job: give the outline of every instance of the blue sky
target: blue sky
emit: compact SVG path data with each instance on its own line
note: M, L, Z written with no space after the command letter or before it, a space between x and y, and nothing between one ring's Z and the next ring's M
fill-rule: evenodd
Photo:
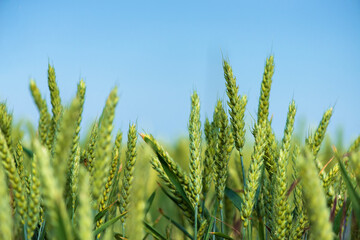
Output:
M0 8L0 101L6 100L16 119L25 118L37 123L38 113L28 89L30 78L34 78L43 94L49 99L47 84L47 63L54 64L63 102L68 103L75 94L77 81L82 77L87 85L83 125L84 129L100 114L106 98L112 87L119 86L120 99L115 118L116 129L127 131L129 122L137 121L140 131L145 131L167 140L186 134L190 107L190 95L195 88L201 99L202 117L211 116L217 98L226 99L221 61L223 56L229 59L240 86L240 94L248 94L247 121L249 130L256 115L260 84L266 57L273 53L275 57L275 71L270 100L270 112L273 116L273 125L278 137L282 137L288 105L293 98L298 108L297 125L305 121L305 132L315 127L326 109L335 105L334 115L329 127L333 136L341 126L347 143L360 134L360 78L360 1L354 1L146 1L24 1L1 0Z

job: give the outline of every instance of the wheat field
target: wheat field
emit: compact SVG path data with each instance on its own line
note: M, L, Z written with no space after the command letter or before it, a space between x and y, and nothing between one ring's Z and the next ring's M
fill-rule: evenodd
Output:
M70 105L62 103L53 65L48 67L48 85L50 93L50 107L34 81L30 81L30 92L39 111L39 122L33 131L26 132L18 125L14 123L12 113L8 109L5 101L0 103L0 239L62 239L128 239L132 240L151 239L188 239L199 240L232 239L360 239L360 136L346 149L339 148L325 141L327 128L332 119L333 107L325 110L316 129L303 139L294 136L294 125L297 110L296 99L290 100L283 136L275 136L269 111L269 100L274 70L274 57L270 56L266 60L260 91L257 116L252 126L246 126L244 118L248 99L246 95L240 95L236 79L228 61L222 60L227 99L217 101L211 118L200 121L201 98L195 90L191 96L191 105L188 126L188 136L172 143L163 143L148 133L139 132L140 127L135 123L128 123L126 147L122 140L123 132L113 125L119 98L116 86L109 94L100 117L94 121L86 136L79 136L85 102L86 86L84 81L80 81ZM250 129L255 143L246 145L246 129Z

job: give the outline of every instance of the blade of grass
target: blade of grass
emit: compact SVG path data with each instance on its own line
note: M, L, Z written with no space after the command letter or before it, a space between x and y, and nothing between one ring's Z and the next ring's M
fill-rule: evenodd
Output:
M225 189L225 194L231 201L236 208L240 211L241 211L241 205L243 204L243 200L241 198L236 192L231 189L227 187Z
M93 231L93 235L96 236L103 231L108 227L115 223L116 222L122 217L127 214L127 212L123 212L125 213L119 215L112 219L99 226L99 228L97 228L97 229Z
M152 204L156 194L156 190L154 190L154 191L151 195L147 201L145 211L145 215L148 213Z
M343 210L345 207L346 211L347 211L350 204L350 203L349 199L342 207L338 212L335 217L333 223L333 231L337 237L338 233L339 234L341 227L342 221L341 223Z
M215 205L212 216L211 217L208 228L206 231L205 238L203 239L209 239L209 235L211 231L211 230L213 227L215 221L215 217L217 212L218 205L217 201L219 200L215 200Z
M360 227L360 198L359 193L356 192L353 186L343 163L340 159L339 156L336 156L338 160L341 172L348 191L349 199L352 203L352 206L354 210L355 215L357 219L358 227Z
M175 226L187 236L188 238L193 239L193 237L187 232L189 231L186 231L185 227L184 227L180 224L175 221L164 213L162 209L160 207L159 211L162 215L163 216L167 219Z
M162 240L168 240L154 228L150 225L144 221L143 223L144 223L145 228L155 239Z

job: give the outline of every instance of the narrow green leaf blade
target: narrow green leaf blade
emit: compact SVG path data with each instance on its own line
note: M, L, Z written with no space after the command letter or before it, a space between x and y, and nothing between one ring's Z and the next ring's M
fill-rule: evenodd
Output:
M98 221L108 212L109 208L105 208L105 209L97 214L96 215L94 218L94 222L97 222Z
M214 224L215 219L214 216L216 216L217 212L218 204L218 200L216 200L214 206L215 206L213 212L212 216L209 218L211 218L210 221L208 228L206 232L204 240L205 239L209 239L209 235Z
M119 215L112 219L99 226L99 228L98 228L93 231L93 235L96 236L103 231L108 227L115 223L116 222L122 217L126 214L127 214L127 212L123 212L125 213Z
M335 233L336 237L339 233L341 225L341 223L343 212L344 207L346 208L346 212L347 211L350 204L350 200L347 200L345 206L344 204L338 212L334 219L333 226L333 232Z
M225 189L225 194L231 201L236 208L240 211L241 211L241 206L243 203L243 201L239 195L231 189L227 187Z
M147 201L146 205L145 214L146 215L149 211L150 209L156 194L156 190L154 190L154 191L151 195Z
M146 230L156 239L161 240L168 240L165 237L154 228L152 226L145 222L143 222Z
M232 240L234 239L229 236L223 233L219 232L212 232L210 233L216 236L231 240Z
M187 232L185 228L181 225L165 214L161 211L159 212L175 226L181 231L189 238L193 240L193 237Z
M358 225L360 228L360 198L359 193L356 192L352 184L349 176L342 162L339 157L337 157L342 175L347 188L349 197L352 203L352 206L354 210L355 215L357 219Z

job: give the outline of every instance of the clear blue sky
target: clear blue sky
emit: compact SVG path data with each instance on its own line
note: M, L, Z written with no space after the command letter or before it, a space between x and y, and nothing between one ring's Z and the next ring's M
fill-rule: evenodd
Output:
M248 95L247 121L249 129L256 114L260 83L266 58L273 53L275 57L275 70L270 102L270 112L273 116L273 128L281 139L289 102L294 98L298 108L297 125L306 118L306 131L315 127L326 109L335 105L334 115L330 125L330 133L335 134L338 128L342 126L347 143L360 134L360 2L354 0L342 1L142 1L20 1L0 0L0 101L6 100L16 119L26 118L36 123L39 116L28 89L30 77L34 79L49 101L47 86L47 66L49 62L54 65L63 101L68 104L76 91L76 85L81 77L86 81L87 89L83 125L84 129L99 115L109 92L116 84L119 88L120 99L116 114L115 127L127 131L129 121L137 121L140 131L145 131L167 140L186 134L190 107L190 95L195 88L201 99L202 117L211 116L217 98L226 97L221 61L223 56L229 59L240 86L240 93Z

